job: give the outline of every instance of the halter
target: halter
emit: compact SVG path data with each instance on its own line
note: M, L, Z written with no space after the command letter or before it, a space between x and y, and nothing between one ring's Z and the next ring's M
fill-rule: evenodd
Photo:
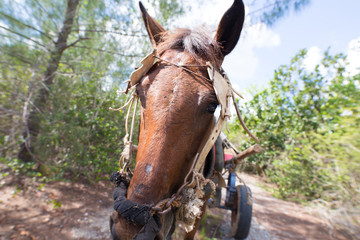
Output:
M190 73L206 80L212 84L219 104L221 106L220 115L217 121L212 128L212 131L202 143L196 154L191 168L184 179L184 183L172 197L162 200L157 204L151 208L152 214L162 215L170 211L173 206L177 206L179 201L177 201L185 188L191 189L199 187L199 183L201 180L201 188L208 183L214 188L214 183L210 180L205 180L201 173L203 169L206 157L211 148L220 134L224 125L230 117L230 102L233 100L237 115L241 124L246 132L257 142L259 141L248 129L242 119L235 98L235 94L241 97L233 88L229 79L223 70L217 71L211 63L207 61L206 65L179 65L160 58L157 54L156 48L141 61L141 67L137 68L130 76L126 90L122 93L128 93L132 91L141 80L149 71L158 60L166 63L169 65L181 68ZM128 106L125 124L126 134L124 138L124 144L125 146L120 159L120 174L128 171L132 161L132 152L134 148L132 144L132 138L138 98L134 90L130 99L127 101L125 105L117 109L110 108L111 110L118 111L123 109ZM207 78L189 69L189 67L207 67L209 78ZM128 125L132 107L135 103L131 122L130 135L128 129Z

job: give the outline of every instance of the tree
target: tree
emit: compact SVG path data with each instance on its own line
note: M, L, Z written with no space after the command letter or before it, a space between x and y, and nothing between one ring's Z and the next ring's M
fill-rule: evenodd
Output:
M40 130L40 121L38 118L38 112L43 113L44 111L44 107L47 103L49 93L49 89L53 83L54 78L57 70L59 66L60 60L64 51L68 48L74 45L85 38L80 38L74 42L68 45L68 38L71 32L73 25L75 16L78 9L79 4L79 0L68 0L67 3L66 12L62 28L58 34L56 42L55 41L54 46L50 51L49 62L47 66L46 65L46 70L42 81L43 85L38 91L39 91L38 95L35 98L34 104L37 108L30 108L29 117L24 121L26 130L24 134L25 142L21 144L20 150L18 155L19 159L25 162L29 162L34 160L32 154L33 150L31 144L35 139L38 135Z
M133 24L140 21L140 14L134 10L139 7L132 1L82 1L72 0L66 1L28 0L20 3L6 1L1 3L0 18L0 34L4 37L0 39L1 62L1 109L1 129L2 156L13 157L19 142L22 146L19 156L23 161L33 161L40 164L46 161L53 162L46 158L57 156L71 146L70 139L75 140L71 133L77 133L77 140L81 140L76 149L82 157L71 155L73 159L86 158L83 153L94 147L95 137L87 143L85 139L91 135L96 120L100 121L98 130L103 131L109 121L115 121L110 142L121 141L122 131L114 132L122 122L123 117L108 111L109 106L120 105L125 100L123 96L117 96L116 91L121 86L121 82L127 78L131 70L149 47L141 24ZM170 7L167 5L177 1L161 1L158 7L164 11L157 9L158 17L165 20L183 12L178 3ZM98 133L100 139L105 132ZM23 129L25 138L21 138ZM70 119L71 116L79 119Z

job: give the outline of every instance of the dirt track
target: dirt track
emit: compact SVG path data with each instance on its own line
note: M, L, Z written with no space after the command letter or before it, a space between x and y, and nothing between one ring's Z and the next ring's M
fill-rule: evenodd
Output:
M316 212L314 209L308 208L301 205L285 201L273 197L260 185L265 184L262 179L256 176L241 174L241 177L247 185L251 188L253 197L253 213L252 224L248 240L268 240L287 239L298 240L310 239L312 240L335 239L343 240L351 238L340 233L331 227L325 220L316 216L311 212ZM215 216L211 218L214 219L218 216L222 216L221 220L218 224L219 228L217 229L218 233L213 233L209 232L206 236L210 238L214 237L227 240L232 239L229 235L230 231L230 220L231 218L230 211L219 209L208 209L208 216Z
M74 183L56 182L43 185L32 182L30 178L8 176L1 179L0 212L0 239L103 239L110 239L108 227L109 216L112 211L112 186L106 181L90 185L79 182ZM307 208L293 203L280 200L273 197L258 185L262 182L260 178L243 174L242 178L251 187L253 194L253 220L249 240L290 239L350 239L329 227L324 220L310 214ZM230 232L230 211L216 209L208 209L205 223L196 235L197 239L231 239ZM172 239L180 239L182 232L178 230Z

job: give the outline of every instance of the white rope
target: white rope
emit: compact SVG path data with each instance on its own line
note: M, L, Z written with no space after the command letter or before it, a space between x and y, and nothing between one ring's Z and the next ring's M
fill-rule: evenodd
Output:
M119 111L125 108L126 107L128 107L126 116L125 121L125 133L126 133L123 139L124 144L124 148L121 154L121 156L119 162L120 168L120 172L124 171L131 166L132 160L132 141L133 135L136 116L138 102L138 98L134 90L131 97L127 103L123 106L117 109L109 109L115 111ZM129 131L129 121L131 113L132 107L133 109L133 110L130 128L130 134ZM133 107L135 101L135 105L134 108Z
M133 94L131 98L130 105L128 108L128 109L125 121L125 126L126 134L124 138L124 143L126 144L128 141L129 134L128 127L129 120L130 116L130 114L134 101L136 97L137 96Z
M129 101L125 103L122 107L114 109L115 108L109 107L109 110L114 111L120 111L127 107L134 99L133 99L135 95L134 94L133 92L132 97L128 100ZM119 92L117 93L121 93L123 92Z
M129 141L132 142L133 133L135 120L136 116L137 107L138 103L138 98L135 94L135 99L134 97L135 104L133 112L132 121L130 131L130 136Z

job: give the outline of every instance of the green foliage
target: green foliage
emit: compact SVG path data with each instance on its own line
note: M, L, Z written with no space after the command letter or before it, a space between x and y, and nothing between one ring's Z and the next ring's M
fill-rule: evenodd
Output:
M106 91L99 89L93 89L97 87L89 83L83 84L81 83L66 90L58 85L52 96L51 103L48 107L50 113L45 115L41 125L41 133L36 142L36 152L40 162L47 164L51 164L52 171L60 175L66 172L71 172L75 175L96 176L103 173L109 173L115 169L121 152L122 137L124 136L124 116L118 112L109 111L109 107L121 105L124 99L119 98L116 89ZM60 100L57 96L60 96L55 92L62 92Z
M25 174L28 176L36 178L41 178L42 176L42 174L38 171L37 170L36 164L31 162L27 163L25 163L21 161L18 159L6 158L0 157L0 162L6 164L9 168L10 166L11 171L15 173L15 175L20 175ZM4 174L0 175L0 179L2 177L6 177L9 173L10 172L5 172Z
M265 148L266 153L248 159L250 163L261 168L278 187L276 194L281 197L307 201L316 199L337 203L331 207L339 207L341 203L349 202L354 206L360 206L360 195L358 184L360 177L360 159L360 142L359 138L360 108L358 104L360 99L360 75L351 76L346 70L346 57L341 54L332 56L326 51L322 62L312 71L306 71L303 62L308 51L302 50L292 59L290 64L279 67L275 72L274 78L266 89L255 93L253 99L242 106L246 124L261 141L261 145ZM240 142L242 148L250 147L251 141ZM233 125L233 129L238 129L238 125Z
M182 7L182 2L180 2L176 0L160 0L159 3L159 8L161 16L163 21L160 21L166 23L167 23L170 18L174 16L183 14L184 13L184 9Z
M18 185L16 185L16 189L12 191L12 196L13 198L19 193L24 190Z
M255 1L251 0L244 0L245 5L248 6L250 11L247 13L251 16L250 20L252 24L256 24L261 23L271 26L275 24L280 20L291 14L297 13L303 9L312 2L310 0L280 0L282 1L276 0L259 0Z
M122 150L122 139L124 135L124 117L123 113L109 111L109 107L117 107L123 104L126 96L119 96L115 91L124 88L122 82L128 78L131 71L148 50L149 45L137 3L129 0L123 1L116 0L104 1L81 1L77 9L73 26L66 42L67 46L57 66L48 66L56 48L55 43L59 37L59 31L66 22L65 15L68 1L28 0L17 2L6 0L1 4L0 17L0 106L0 153L5 162L11 166L13 170L21 173L35 171L50 179L61 177L66 173L71 173L71 176L85 175L96 180L102 176L115 170ZM41 125L36 139L31 139L32 153L35 160L30 167L16 159L20 144L24 142L29 128L27 122L30 112L37 112L36 119ZM183 12L180 1L153 1L155 12L155 18L164 22ZM56 68L54 82L44 87L44 77L47 70ZM45 102L36 101L40 91L49 91Z
M283 0L281 1L274 1L273 4L268 5L266 10L263 12L261 17L260 18L261 21L268 25L272 25L278 20L291 11L298 11L308 4L309 4L310 0Z
M51 202L53 206L51 207L54 209L56 209L61 208L62 205L60 201L55 199L54 198Z

